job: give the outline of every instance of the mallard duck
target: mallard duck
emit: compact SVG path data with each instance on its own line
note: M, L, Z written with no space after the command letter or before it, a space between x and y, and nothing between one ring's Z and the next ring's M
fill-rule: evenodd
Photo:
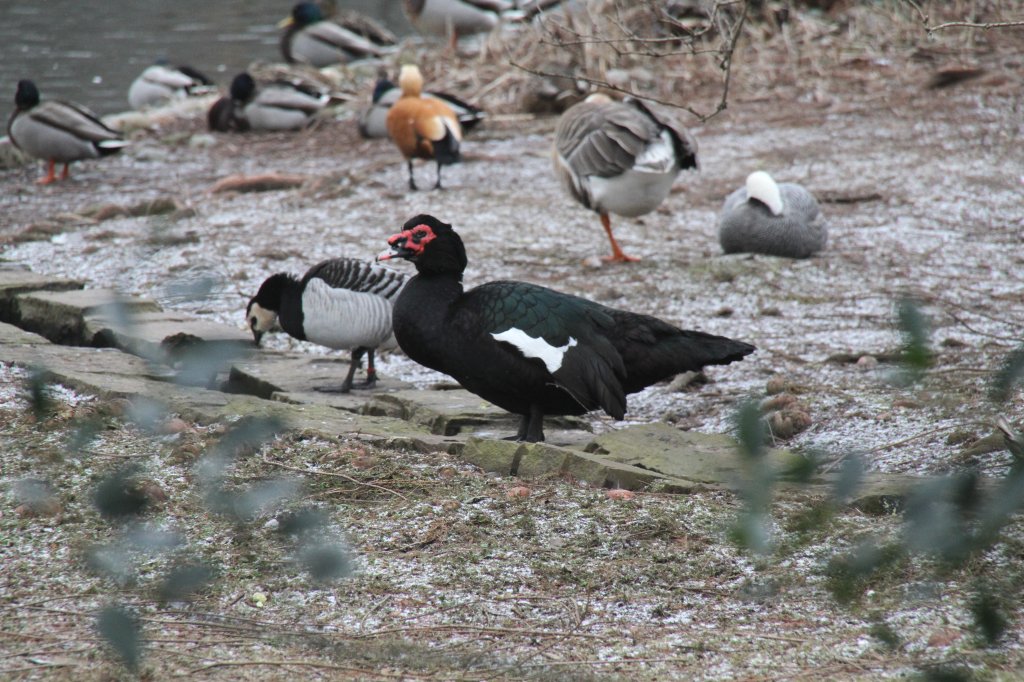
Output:
M363 58L381 56L384 52L381 47L370 40L333 22L325 20L320 8L312 2L303 2L295 5L290 16L279 24L286 29L281 39L280 47L285 60L290 63L303 63L319 68Z
M305 127L317 112L325 106L329 99L326 95L311 88L284 81L273 82L259 87L249 73L244 72L237 75L232 82L229 97L223 97L212 106L208 115L208 122L211 129L221 131L241 131L254 130L271 131L294 130Z
M423 79L418 67L414 65L403 65L400 72L399 81L402 95L390 109L385 120L388 134L407 160L410 190L417 190L413 174L413 158L434 159L437 165L437 178L435 189L441 189L441 166L456 163L460 159L459 150L462 134L458 119L450 107L441 100L422 96Z
M84 107L73 103L59 100L40 101L40 94L35 84L30 80L20 80L17 85L15 100L15 109L8 122L7 131L12 142L26 155L48 161L48 174L39 180L39 184L48 184L56 180L55 167L56 162L65 163L61 179L66 179L69 175L70 162L109 155L117 152L128 144L121 134L102 123L96 115Z
M654 210L664 201L681 169L697 167L696 142L684 127L664 121L638 100L631 98L617 102L602 94L594 94L563 113L556 128L553 155L555 172L571 195L584 206L598 213L613 252L603 260L622 262L640 260L624 253L615 239L611 229L609 213L635 218Z
M460 36L492 31L499 23L502 13L515 9L514 3L503 0L404 0L403 5L405 12L411 23L420 33L443 37L448 37L453 48Z
M391 107L401 96L401 89L388 79L381 76L376 82L372 97L372 104L360 115L359 126L360 134L367 139L388 137L386 119ZM458 119L465 134L478 125L486 116L484 111L448 93L426 91L422 97L438 99L450 107Z
M768 172L756 171L748 176L745 185L729 195L723 205L719 226L719 241L725 253L754 253L795 258L807 258L824 248L827 240L827 229L820 214L818 202L811 192L798 184L788 183L777 184Z
M181 99L200 91L203 86L212 86L213 82L198 70L188 66L174 67L158 63L146 68L130 85L128 93L128 100L132 109L139 110L162 105L174 100Z

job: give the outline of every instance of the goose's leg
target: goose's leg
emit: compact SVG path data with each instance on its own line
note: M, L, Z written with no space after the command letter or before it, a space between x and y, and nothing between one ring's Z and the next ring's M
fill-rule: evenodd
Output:
M369 389L375 386L377 382L377 376L374 364L374 349L367 349L368 366L367 371L367 376L366 381L354 387L360 389Z
M602 257L602 260L612 262L635 262L640 260L640 258L626 255L621 249L612 232L609 215L601 212L600 217L602 225L609 239L612 250L612 255Z
M316 387L315 390L321 392L336 393L349 393L352 388L353 380L356 369L359 365L363 355L367 349L360 347L352 350L350 366L346 376L344 380L339 388L323 387Z

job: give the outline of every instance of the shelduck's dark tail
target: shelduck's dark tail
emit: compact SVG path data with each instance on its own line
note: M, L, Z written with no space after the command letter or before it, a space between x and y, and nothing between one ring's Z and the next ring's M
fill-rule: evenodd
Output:
M460 161L460 141L449 127L446 124L444 137L439 140L433 141L433 151L435 161L440 165L450 165Z

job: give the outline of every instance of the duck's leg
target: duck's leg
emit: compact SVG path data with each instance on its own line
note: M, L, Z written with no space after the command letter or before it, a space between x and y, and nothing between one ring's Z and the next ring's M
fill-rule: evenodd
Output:
M602 260L609 262L635 262L640 260L640 258L626 255L621 249L612 232L608 213L601 213L600 217L602 225L609 239L612 250L612 255L602 257Z
M507 440L512 440L530 442L539 442L544 441L543 428L543 411L539 405L531 404L529 414L522 415L517 435Z
M61 175L61 180L65 180L68 179L69 175L69 170L70 162L66 162L64 165L63 171Z
M51 159L48 162L48 174L42 178L38 179L36 182L41 185L46 185L50 184L56 180L55 171L55 160Z
M418 189L415 182L414 178L413 169L413 159L408 159L409 186L411 190L415 191Z

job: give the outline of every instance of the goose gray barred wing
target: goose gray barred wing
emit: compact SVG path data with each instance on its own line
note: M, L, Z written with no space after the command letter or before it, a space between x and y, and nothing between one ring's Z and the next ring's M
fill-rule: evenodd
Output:
M350 258L339 258L324 261L312 267L303 278L303 284L314 278L323 279L330 287L347 289L357 292L371 293L384 298L393 303L410 277L405 274L368 262Z

